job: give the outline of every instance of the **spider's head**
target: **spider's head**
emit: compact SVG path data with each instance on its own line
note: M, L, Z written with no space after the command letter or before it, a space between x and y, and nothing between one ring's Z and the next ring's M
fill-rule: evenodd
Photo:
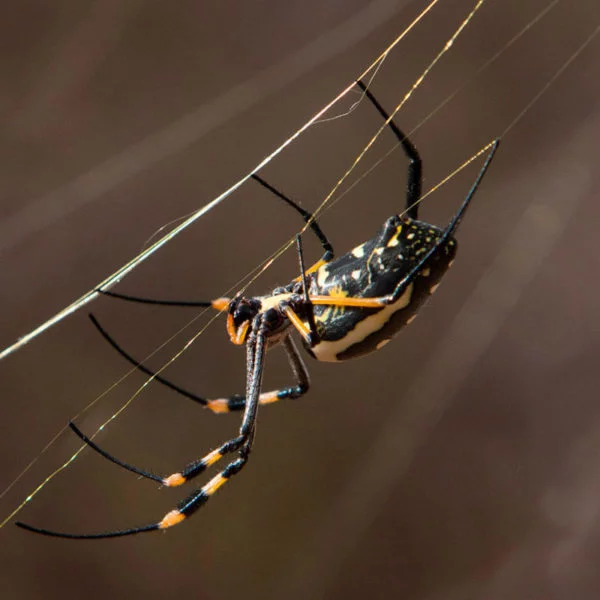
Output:
M260 310L261 306L260 302L253 298L246 298L238 296L230 301L227 320L227 331L232 342L237 345L241 345L245 343L248 334L253 320Z

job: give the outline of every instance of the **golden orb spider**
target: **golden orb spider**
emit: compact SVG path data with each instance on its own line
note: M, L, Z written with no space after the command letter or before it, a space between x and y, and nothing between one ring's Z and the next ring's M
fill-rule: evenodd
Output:
M92 316L93 322L108 341L138 368L175 390L199 402L216 413L243 410L244 414L238 435L176 473L163 477L127 464L104 451L71 423L70 427L86 444L112 462L132 472L170 487L180 486L201 474L225 456L237 454L236 458L202 487L195 491L157 522L129 529L87 534L57 532L17 522L19 527L49 536L79 539L110 538L169 528L181 522L198 510L232 477L246 466L252 448L259 405L300 397L309 390L309 373L290 335L298 331L309 354L320 361L339 361L362 355L381 348L405 325L411 322L424 302L435 290L454 260L457 244L454 235L497 150L499 139L494 141L483 166L458 210L444 229L418 220L418 204L421 196L422 163L417 149L391 119L388 124L409 159L406 207L403 213L389 217L375 236L336 259L332 246L311 214L255 174L252 178L298 211L309 225L324 249L324 256L306 271L304 265L301 238L296 236L301 276L263 296L224 298L203 302L173 302L136 298L111 292L101 293L122 299L159 304L211 307L220 311L227 310L227 333L235 345L246 345L247 361L247 382L245 395L234 395L228 398L206 399L186 391L143 366L119 347ZM261 393L263 371L266 349L282 343L296 381L292 386ZM360 79L356 83L386 121L390 117Z

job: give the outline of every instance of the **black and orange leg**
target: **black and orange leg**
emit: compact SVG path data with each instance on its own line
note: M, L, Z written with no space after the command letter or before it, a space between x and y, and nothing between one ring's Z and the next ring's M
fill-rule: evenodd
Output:
M294 385L259 394L259 405L273 404L281 400L291 399L292 400L298 399L308 392L310 385L310 380L307 368L294 343L291 337L287 336L281 342L285 351L295 379ZM206 407L215 413L223 413L242 410L246 407L246 397L243 395L234 395L229 397L216 399L207 399Z
M184 469L168 476L161 476L122 461L104 450L77 428L74 423L69 423L70 427L74 433L96 452L111 462L142 477L159 483L168 487L177 487L200 475L222 458L227 455L240 450L243 445L247 443L247 429L243 425L238 437L226 442L200 459L188 464ZM287 337L282 341L296 380L296 385L260 394L258 398L258 404L270 404L283 399L297 399L308 391L310 383L307 369L291 338ZM227 412L231 410L243 410L247 404L244 395L235 397L210 401L215 406L207 405L215 412ZM248 361L253 370L255 361L254 356L250 354ZM256 375L251 375L249 383L251 388Z
M200 459L188 464L185 468L168 476L161 476L147 470L136 467L119 459L105 451L83 433L71 422L69 425L72 431L91 448L103 457L113 463L143 478L157 482L167 487L177 487L184 484L203 473L223 457L239 450L246 441L245 437L241 435L226 442Z
M391 119L388 124L390 128L400 143L409 161L405 211L408 217L413 219L417 219L419 206L418 202L421 196L422 188L422 161L416 147ZM362 80L358 80L356 83L386 121L389 119L389 115L383 108L376 99Z
M206 398L188 390L172 382L139 362L121 347L100 324L93 314L88 315L93 324L108 343L122 356L137 369L168 388L198 403L216 413L224 413L245 410L246 398L244 394L235 394L228 397L215 399ZM285 338L282 342L296 380L296 385L267 392L261 393L259 397L259 404L263 405L272 403L285 399L296 399L305 394L308 390L310 382L306 367L291 338Z
M241 471L247 463L251 451L259 402L260 389L264 367L264 359L266 348L266 339L267 326L262 315L258 315L255 319L247 345L247 402L243 420L240 430L239 436L230 442L235 449L239 451L239 457L230 463L204 486L195 491L176 508L168 513L155 525L155 529L166 529L178 524L201 508L228 480ZM140 528L140 532L149 530L146 527Z
M180 523L199 509L232 477L241 471L247 463L251 451L254 433L264 366L267 327L262 315L258 315L253 324L253 330L249 337L247 345L247 363L248 367L246 408L238 436L227 442L218 449L210 453L204 458L212 457L212 465L224 455L238 452L238 458L229 463L222 471L211 479L202 487L196 490L175 508L167 513L160 521L139 527L108 532L88 534L76 534L52 531L35 527L22 523L16 523L19 527L48 536L76 539L94 539L119 537L169 528ZM176 486L186 481L183 472L172 475L172 481L161 481L167 485ZM136 470L139 475L148 476L144 471ZM151 476L150 479L156 480L156 476ZM199 473L195 473L187 479Z

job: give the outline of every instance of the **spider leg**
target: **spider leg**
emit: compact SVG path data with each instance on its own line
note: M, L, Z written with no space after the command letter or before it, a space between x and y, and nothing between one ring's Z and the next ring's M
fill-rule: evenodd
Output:
M402 295L410 283L427 262L440 248L444 246L457 228L463 216L489 167L501 140L495 139L490 151L476 179L460 207L439 239L410 272L400 281L391 295L380 299L382 304L390 304L396 302ZM418 219L418 202L421 196L422 182L422 161L416 147L391 119L388 124L398 139L409 161L406 203L406 215L412 219ZM389 115L379 103L362 80L357 80L357 84L385 120L389 120ZM350 306L372 307L372 304L351 304ZM314 298L310 298L313 303L317 303Z
M409 218L417 219L419 206L418 201L420 199L422 187L422 161L418 152L415 146L410 140L398 127L391 119L388 124L390 128L397 138L409 160L407 188L406 195L406 213ZM358 80L356 83L375 107L386 122L389 118L388 114L379 103L362 80Z
M315 270L325 262L331 260L334 256L334 251L332 246L328 239L321 229L313 214L303 208L295 202L257 175L254 174L250 177L297 211L309 225L323 248L324 254L320 261L313 266L310 271ZM155 299L128 295L98 288L97 292L106 296L122 300L133 302L166 306L189 307L211 307L217 310L224 310L227 306L229 299L225 298L219 298L215 300L186 301Z
M244 394L234 394L225 398L210 399L191 392L163 377L139 362L122 348L108 333L100 324L94 315L90 314L89 316L93 324L108 343L122 356L137 369L163 385L209 409L214 413L224 413L245 410L246 398ZM290 337L283 339L282 344L286 352L296 380L296 384L288 387L261 393L259 397L259 404L271 404L283 399L296 399L305 394L308 390L310 382L307 369Z
M495 139L485 162L462 204L440 237L427 253L423 257L397 285L393 293L387 296L370 298L347 297L341 298L333 298L329 296L309 296L311 303L317 305L325 305L367 308L376 308L395 303L405 292L407 288L436 252L446 244L459 225L461 220L489 167L501 140Z
M162 384L180 394L204 406L208 403L207 399L191 392L171 382L148 368L125 351L108 333L100 324L94 315L90 313L89 317L95 327L104 338L111 346L137 369L151 377L156 381Z
M239 457L229 463L226 467L203 486L192 493L175 508L167 513L160 521L138 527L108 532L88 534L75 534L48 530L17 522L16 525L27 530L49 536L76 539L96 539L126 536L144 532L169 528L180 523L199 509L232 477L241 471L247 462L251 451L254 435L258 404L264 366L267 328L262 315L258 315L253 324L253 330L247 342L247 396L248 400L238 436L230 440L221 446L224 454L239 451ZM216 451L212 451L211 455L216 456Z
M462 218L481 183L495 155L500 143L500 139L495 139L483 165L465 198L458 210L450 221L443 234L432 247L404 278L398 284L394 292L385 299L385 304L391 304L397 301L405 291L407 287L414 279L424 266L438 250L446 245L458 227Z
M98 288L96 291L101 294L109 297L132 302L157 305L185 307L198 307L213 308L216 310L221 311L226 309L230 300L229 298L219 298L208 301L187 301L167 300L147 298L128 295Z
M306 394L310 386L310 380L307 368L294 343L291 337L287 336L281 342L287 355L295 380L295 385L261 393L259 396L259 405L272 404L281 400L288 399L295 400ZM235 395L227 398L213 399L207 401L207 408L216 413L222 413L244 409L246 405L246 397L242 395Z
M319 336L316 325L314 314L313 306L310 301L308 292L309 288L305 268L303 254L301 235L299 233L296 237L297 247L302 285L302 289L304 298L304 302L307 312L307 319L310 333L307 340L310 346L315 345L319 340Z
M285 202L301 214L305 221L310 227L318 239L324 251L324 254L321 260L324 261L330 261L334 256L334 251L333 247L326 236L321 229L313 215L313 214L307 211L282 193L256 174L250 176L261 185Z
M142 469L120 460L100 447L83 433L71 422L69 425L72 431L84 442L96 452L109 461L121 467L142 477L159 483L167 487L177 487L184 484L205 471L224 456L238 450L239 446L235 443L238 438L226 442L200 459L190 463L182 470L165 477L158 475L146 470Z
M231 446L231 441L226 442L200 459L190 463L182 470L165 477L137 467L123 461L117 458L100 447L80 430L72 421L69 426L76 435L96 452L113 463L144 478L152 480L168 487L175 487L183 484L202 473L213 465L225 455L238 449ZM259 394L258 404L270 404L283 399L298 399L308 391L310 385L310 381L307 369L291 337L287 336L282 341L296 380L296 385ZM246 396L238 395L233 397L207 401L216 405L211 409L215 412L228 412L232 410L243 410L246 406Z

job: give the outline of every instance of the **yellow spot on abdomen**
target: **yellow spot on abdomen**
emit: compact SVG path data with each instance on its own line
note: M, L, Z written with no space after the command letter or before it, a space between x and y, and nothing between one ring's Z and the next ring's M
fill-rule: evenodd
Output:
M393 247L398 245L399 243L399 239L398 239L402 231L402 225L398 226L395 233L390 239L387 244L387 247Z
M316 278L317 284L320 288L324 286L326 281L329 274L327 264L325 264L319 268L317 272L317 276Z
M325 309L321 314L317 315L315 315L315 321L318 323L325 323L331 318L333 310L333 306L329 306L325 308Z
M356 257L357 258L362 258L365 254L363 245L361 245L356 247L351 251L352 255Z
M328 291L328 295L332 297L333 298L344 298L348 296L348 292L345 290L340 286L332 286Z

